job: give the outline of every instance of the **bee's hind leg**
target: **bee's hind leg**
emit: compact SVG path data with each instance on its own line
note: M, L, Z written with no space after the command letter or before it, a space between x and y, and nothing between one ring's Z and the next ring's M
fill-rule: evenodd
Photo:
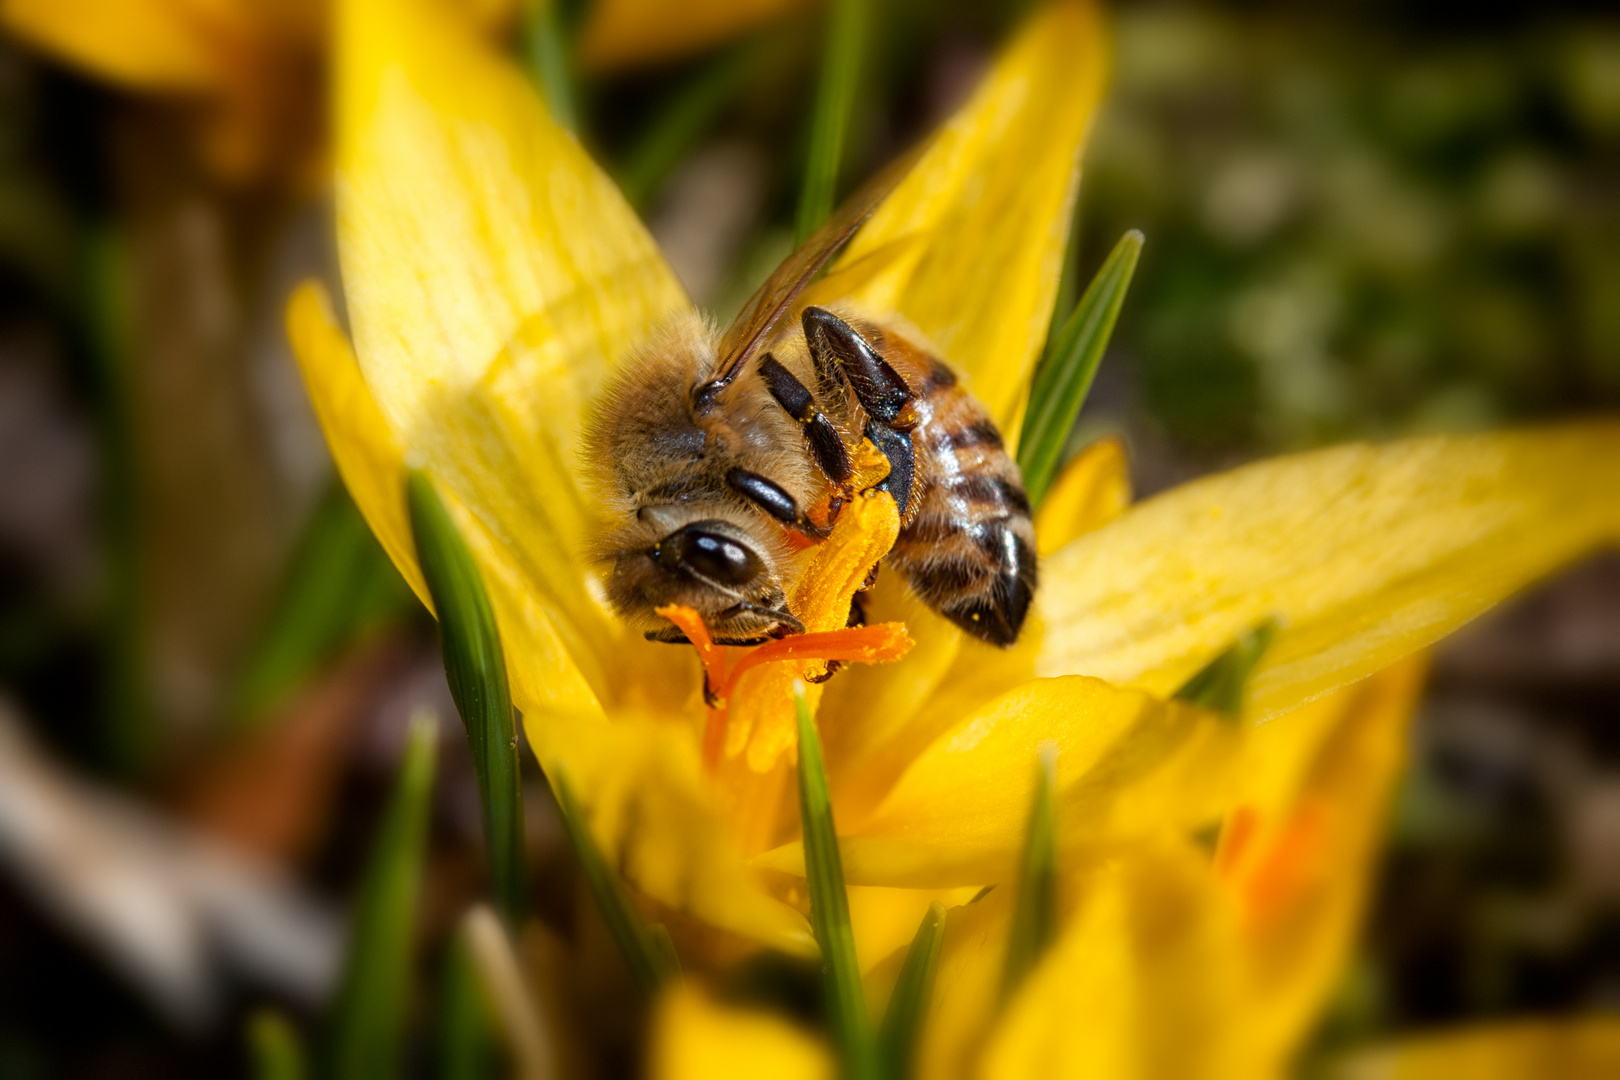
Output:
M917 425L916 394L903 378L856 329L829 311L813 306L805 309L801 319L808 347L820 375L825 378L836 373L850 387L869 418L900 432L908 432Z
M915 450L910 435L892 428L874 419L868 419L864 435L885 455L890 464L890 470L885 479L873 486L872 490L887 491L894 499L903 520L910 506L915 480Z

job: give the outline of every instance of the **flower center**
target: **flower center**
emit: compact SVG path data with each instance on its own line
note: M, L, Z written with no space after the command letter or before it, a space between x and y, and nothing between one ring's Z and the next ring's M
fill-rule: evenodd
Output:
M796 681L809 683L805 694L813 710L819 702L821 682L827 678L830 661L874 663L900 659L913 645L902 623L889 623L860 627L846 627L852 599L866 582L870 571L894 544L899 528L899 516L892 496L881 492L862 495L843 508L827 539L818 545L788 600L788 607L804 624L807 632L749 648L716 645L697 611L677 604L659 608L658 613L677 625L694 644L704 668L708 714L703 743L704 764L712 771L722 758L746 752L750 769L765 773L794 745L793 688Z

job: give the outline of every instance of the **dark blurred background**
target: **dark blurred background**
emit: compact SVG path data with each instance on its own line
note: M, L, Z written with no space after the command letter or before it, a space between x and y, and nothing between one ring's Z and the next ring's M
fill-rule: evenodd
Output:
M381 555L333 475L281 332L281 305L302 276L335 277L328 196L302 166L221 177L198 149L196 102L121 91L0 37L0 1077L214 1075L240 1068L242 1016L265 1000L310 1018L331 981L331 949L413 710L426 703L454 724L431 624ZM1073 276L1082 284L1126 228L1148 237L1121 323L1073 443L1114 431L1129 441L1139 495L1258 456L1340 440L1477 429L1620 406L1620 19L1601 5L1117 4L1114 83L1088 150ZM1620 559L1607 555L1576 568L1464 632L1439 650L1365 938L1318 1036L1318 1053L1436 1024L1620 1004ZM820 14L813 5L707 54L644 70L580 77L581 135L642 211L695 299L726 318L787 249L814 82ZM965 95L1015 17L1012 5L897 1L879 5L849 160L853 179L926 130ZM476 793L460 739L445 739L426 911L435 942L482 885ZM577 936L575 886L547 801L535 796L529 833L542 909L562 937ZM93 899L112 881L125 901L110 910Z

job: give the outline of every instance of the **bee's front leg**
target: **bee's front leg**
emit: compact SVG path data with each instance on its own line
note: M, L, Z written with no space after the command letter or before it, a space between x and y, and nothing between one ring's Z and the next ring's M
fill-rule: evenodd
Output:
M812 521L800 508L792 495L778 484L759 474L734 466L726 474L727 484L738 494L783 524L813 539L824 539L828 530Z

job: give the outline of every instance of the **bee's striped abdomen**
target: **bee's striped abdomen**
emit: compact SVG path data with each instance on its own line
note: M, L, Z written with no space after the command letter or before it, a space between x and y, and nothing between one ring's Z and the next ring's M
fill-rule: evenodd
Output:
M884 335L884 355L918 392L920 421L911 433L917 460L916 497L889 560L924 602L968 632L994 644L1008 646L1016 640L1032 600L1037 579L1035 539L1030 506L1019 471L988 411L959 384L954 372L941 361L922 352L891 332Z

